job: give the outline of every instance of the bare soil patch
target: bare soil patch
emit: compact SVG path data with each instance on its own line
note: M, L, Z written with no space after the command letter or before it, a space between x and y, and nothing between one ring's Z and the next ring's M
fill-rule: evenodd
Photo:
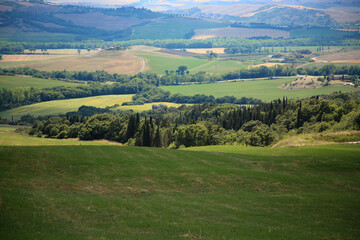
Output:
M80 56L72 55L74 56L64 55L67 58L60 58L58 57L61 55L20 55L23 56L27 56L48 57L58 58L60 59L56 60L51 60L51 58L47 58L48 61L36 62L28 64L20 65L23 66L28 66L36 69L49 71L56 70L81 71L90 71L103 70L107 71L111 73L128 74L132 74L140 72L144 68L143 63L143 59L132 54L127 52L121 51L102 51L95 54Z
M341 63L341 62L348 63L359 63L360 57L360 50L352 50L354 51L350 51L341 53L334 53L322 56L317 58L317 60L324 61L332 62L336 62Z
M205 36L213 36L222 38L225 37L246 38L255 37L259 37L268 36L272 38L289 38L290 36L290 32L286 31L273 29L259 28L237 28L228 27L224 28L202 29L197 29L195 30L195 34L192 39L206 39Z

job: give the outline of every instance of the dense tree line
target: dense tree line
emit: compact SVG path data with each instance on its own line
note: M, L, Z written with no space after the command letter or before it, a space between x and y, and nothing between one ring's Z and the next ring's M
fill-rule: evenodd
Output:
M180 74L176 74L166 71L166 74L162 75L151 73L140 73L132 75L118 74L117 73L111 74L105 71L97 71L93 72L83 71L52 71L50 72L37 70L27 67L18 68L0 69L0 75L26 75L41 78L49 79L72 80L98 82L117 82L124 83L138 79L143 80L150 84L158 86L163 85L176 85L182 83L211 83L224 80L256 78L279 76L292 76L296 74L296 71L294 67L284 67L280 65L273 67L268 67L264 66L248 69L244 69L226 73L212 74L204 72L200 72L191 74L189 72Z
M259 49L262 47L282 47L305 46L360 46L360 39L340 39L318 38L277 39L249 39L227 38L212 38L204 40L186 39L178 39L158 40L140 39L124 41L113 41L93 40L70 42L0 42L0 53L14 54L15 53L21 53L26 49L84 49L107 48L116 46L125 47L140 45L144 45L172 49L195 48L202 48L225 47L231 54L230 48L237 48L246 49L243 51L254 51Z
M196 146L226 144L243 144L257 146L266 146L274 142L283 134L288 134L322 132L329 130L335 131L342 130L360 130L360 98L358 94L351 94L335 93L329 96L315 97L305 100L291 100L283 99L268 103L262 103L254 107L239 107L229 104L221 105L214 103L207 103L190 106L183 106L177 109L173 108L147 111L142 114L128 114L118 117L110 113L98 114L86 119L77 115L68 115L64 117L51 117L43 121L35 122L29 134L55 138L79 138L83 140L105 139L138 146L177 148L183 146Z
M261 66L256 68L244 69L226 73L223 74L222 78L225 80L239 79L258 78L268 77L281 76L292 76L296 75L296 69L293 67L285 67L281 65L277 65L273 67L271 67Z
M328 76L332 74L343 75L360 75L360 66L356 65L349 65L351 66L345 65L341 66L337 66L333 64L327 64L325 65L320 67L300 68L297 69L297 73L302 75L323 76Z
M257 99L243 97L238 99L233 96L227 96L216 98L210 94L210 96L202 94L197 94L193 96L185 96L178 93L172 94L168 91L163 90L159 88L152 87L146 88L142 91L133 96L132 102L123 103L123 105L141 105L145 103L160 102L186 103L192 104L207 103L215 102L216 103L221 103L246 104L259 104L261 101Z
M60 87L48 88L40 89L31 87L31 88L0 89L0 110L2 111L13 108L25 105L47 101L86 97L102 95L119 94L134 94L142 90L143 85L139 84L128 83L124 84L117 83L109 85L104 85L96 84L73 87Z
M175 74L175 72L167 71L162 75L151 73L140 73L132 75L118 74L117 73L111 74L105 71L97 71L93 72L83 71L52 71L50 72L37 70L27 67L18 68L0 69L0 75L26 75L41 78L49 79L72 80L95 82L114 82L125 83L136 80L143 80L148 84L157 86L164 85L177 85L183 83L213 83L218 81L238 79L258 78L284 76L293 76L297 74L303 75L324 76L328 76L332 74L355 75L360 76L360 67L356 65L345 66L336 66L333 64L325 64L327 65L317 67L301 68L296 69L292 66L285 67L281 65L277 65L273 67L260 66L255 68L245 69L225 73L213 74L203 72L183 74Z

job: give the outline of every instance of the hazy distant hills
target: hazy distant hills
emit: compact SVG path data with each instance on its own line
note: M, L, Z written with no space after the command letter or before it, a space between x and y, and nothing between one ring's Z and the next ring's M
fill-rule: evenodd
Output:
M77 4L99 6L112 6L129 5L145 7L154 10L186 9L196 7L202 5L223 5L244 4L261 5L282 4L286 4L304 6L318 8L324 8L349 7L360 6L360 2L356 0L315 0L317 1L309 0L180 0L182 1L176 0L49 0L48 2L58 3L63 4Z
M32 2L10 1L0 1L0 40L22 41L24 39L37 41L52 40L67 41L93 39L111 40L146 39L174 39L191 38L197 29L210 29L227 27L235 22L242 22L235 27L260 27L273 28L281 30L308 27L327 27L338 28L343 23L360 21L360 14L345 12L334 7L321 9L289 4L294 3L304 4L308 2L304 0L289 0L277 1L285 4L263 4L264 0L250 1L257 4L249 4L248 1L240 1L244 4L240 4L235 0L198 0L192 1L188 0L178 1L121 0L117 1L113 0L80 0L51 0L58 3L68 3L62 5L53 3L41 4ZM161 11L151 11L146 7L157 5L160 9L170 5L173 10ZM351 6L351 2L345 1L332 4L346 8ZM351 8L356 11L356 5ZM129 5L117 5L121 3ZM350 24L353 28L356 24ZM194 7L182 9L190 6Z
M331 25L337 23L354 22L360 20L360 13L348 12L339 10L325 9L318 9L293 5L275 5L233 4L231 5L201 5L195 8L180 10L173 10L165 11L168 13L181 14L200 17L219 19L229 21L260 22L269 24L300 25Z
M162 11L166 13L187 15L229 21L238 21L261 22L272 24L294 24L299 25L312 24L328 25L338 22L354 22L360 20L360 1L354 0L319 0L315 1L311 0L184 0L180 1L176 0L86 0L51 0L51 2L63 4L79 4L89 6L112 7L124 5L129 5L139 7L144 7L156 11Z

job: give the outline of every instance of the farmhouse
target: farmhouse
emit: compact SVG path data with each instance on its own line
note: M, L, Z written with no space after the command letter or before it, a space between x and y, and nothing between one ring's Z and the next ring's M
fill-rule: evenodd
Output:
M158 104L153 104L152 107L153 110L165 108L167 108L167 105L163 104L160 104L156 105Z

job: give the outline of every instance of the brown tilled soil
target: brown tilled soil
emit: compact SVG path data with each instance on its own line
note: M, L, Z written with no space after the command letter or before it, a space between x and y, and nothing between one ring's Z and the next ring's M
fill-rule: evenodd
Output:
M69 57L69 55L22 55L18 54L20 55L3 55L3 59L2 62L16 62L31 61L35 61L53 59L67 57Z
M196 29L193 38L194 39L204 38L204 36L208 36L205 38L209 38L209 36L214 36L223 38L224 37L246 38L255 37L268 36L274 38L289 38L290 36L290 32L281 30L269 29L263 29L257 28L259 29L251 28L237 28L228 27L224 28L202 29Z
M83 71L90 71L103 70L107 71L111 73L126 74L132 74L137 73L144 70L144 60L130 53L122 51L103 51L95 54L82 56L74 55L70 56L65 54L66 58L59 58L59 55L22 55L18 57L18 61L33 61L35 62L21 65L17 67L28 66L36 69L50 71L54 70ZM37 60L48 60L46 61L34 61ZM16 57L13 57L13 60L16 60Z
M334 62L355 63L359 63L360 61L360 50L352 50L354 51L350 51L341 53L334 53L322 56L317 58L317 60L323 61Z

